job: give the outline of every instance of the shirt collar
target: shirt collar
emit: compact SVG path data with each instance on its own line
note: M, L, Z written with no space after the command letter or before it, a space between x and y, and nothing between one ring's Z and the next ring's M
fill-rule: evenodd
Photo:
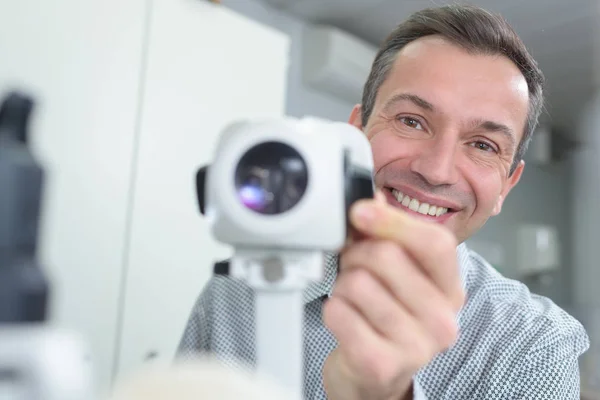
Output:
M304 303L306 304L311 302L316 299L326 296L330 296L337 276L339 255L336 253L325 253L324 258L324 275L322 280L310 283L304 292Z
M337 277L339 256L337 253L326 253L324 256L324 276L321 281L313 282L305 289L303 296L305 305L319 298L326 296L330 296L334 286L335 281ZM461 243L457 248L457 259L459 266L460 279L463 285L463 290L466 290L468 274L471 267L470 252L465 243Z

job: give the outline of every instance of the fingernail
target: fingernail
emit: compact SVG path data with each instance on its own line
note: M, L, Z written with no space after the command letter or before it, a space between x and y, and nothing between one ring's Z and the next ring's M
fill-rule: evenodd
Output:
M375 219L375 212L371 204L367 203L360 203L355 206L354 210L354 214L358 222L364 225L368 224Z

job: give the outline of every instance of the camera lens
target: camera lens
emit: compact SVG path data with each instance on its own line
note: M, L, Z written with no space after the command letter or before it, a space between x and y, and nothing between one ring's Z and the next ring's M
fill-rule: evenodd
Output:
M302 198L306 190L308 182L308 173L306 164L298 151L286 144L278 142L264 142L253 147L246 152L238 164L235 173L235 184L239 200L244 206L260 214L273 215L284 213L294 207Z

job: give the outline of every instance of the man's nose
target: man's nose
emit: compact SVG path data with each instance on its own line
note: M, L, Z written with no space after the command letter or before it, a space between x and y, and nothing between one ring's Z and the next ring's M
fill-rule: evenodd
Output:
M430 184L435 186L456 184L459 180L457 163L457 149L456 142L446 139L436 138L423 144L423 148L420 154L415 158L411 164L411 170L420 175Z

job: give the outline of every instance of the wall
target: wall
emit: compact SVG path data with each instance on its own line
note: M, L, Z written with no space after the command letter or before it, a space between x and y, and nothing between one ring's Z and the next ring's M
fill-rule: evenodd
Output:
M560 305L569 305L571 301L571 290L573 270L571 237L570 233L572 225L570 185L573 173L572 165L567 161L562 161L546 166L538 166L531 162L530 158L526 155L525 160L526 166L520 181L506 199L501 213L497 216L491 218L475 237L476 238L500 244L504 249L505 263L498 268L506 276L520 280L527 284L533 292L548 296ZM516 253L517 239L514 234L517 226L522 223L531 223L551 225L557 227L561 248L561 268L548 275L549 280L543 281L533 278L520 278L516 266Z
M600 149L600 84L596 90L596 95L582 111L580 117L581 123L579 127L580 136L584 143L571 160L575 171L572 187L572 203L573 225L572 238L574 254L573 311L582 322L586 328L590 337L591 347L582 360L582 379L589 389L600 391L600 296L598 292L598 284L600 280L600 268L598 264L600 257L600 249L598 237L600 233L600 209L598 205L600 197L600 160L598 156Z
M258 0L224 0L223 4L235 11L262 23L267 24L290 35L292 42L288 83L288 93L286 111L288 115L299 117L309 115L343 121L347 121L354 104L346 103L330 96L324 95L302 83L300 67L302 42L302 32L306 24L302 21L274 9Z

